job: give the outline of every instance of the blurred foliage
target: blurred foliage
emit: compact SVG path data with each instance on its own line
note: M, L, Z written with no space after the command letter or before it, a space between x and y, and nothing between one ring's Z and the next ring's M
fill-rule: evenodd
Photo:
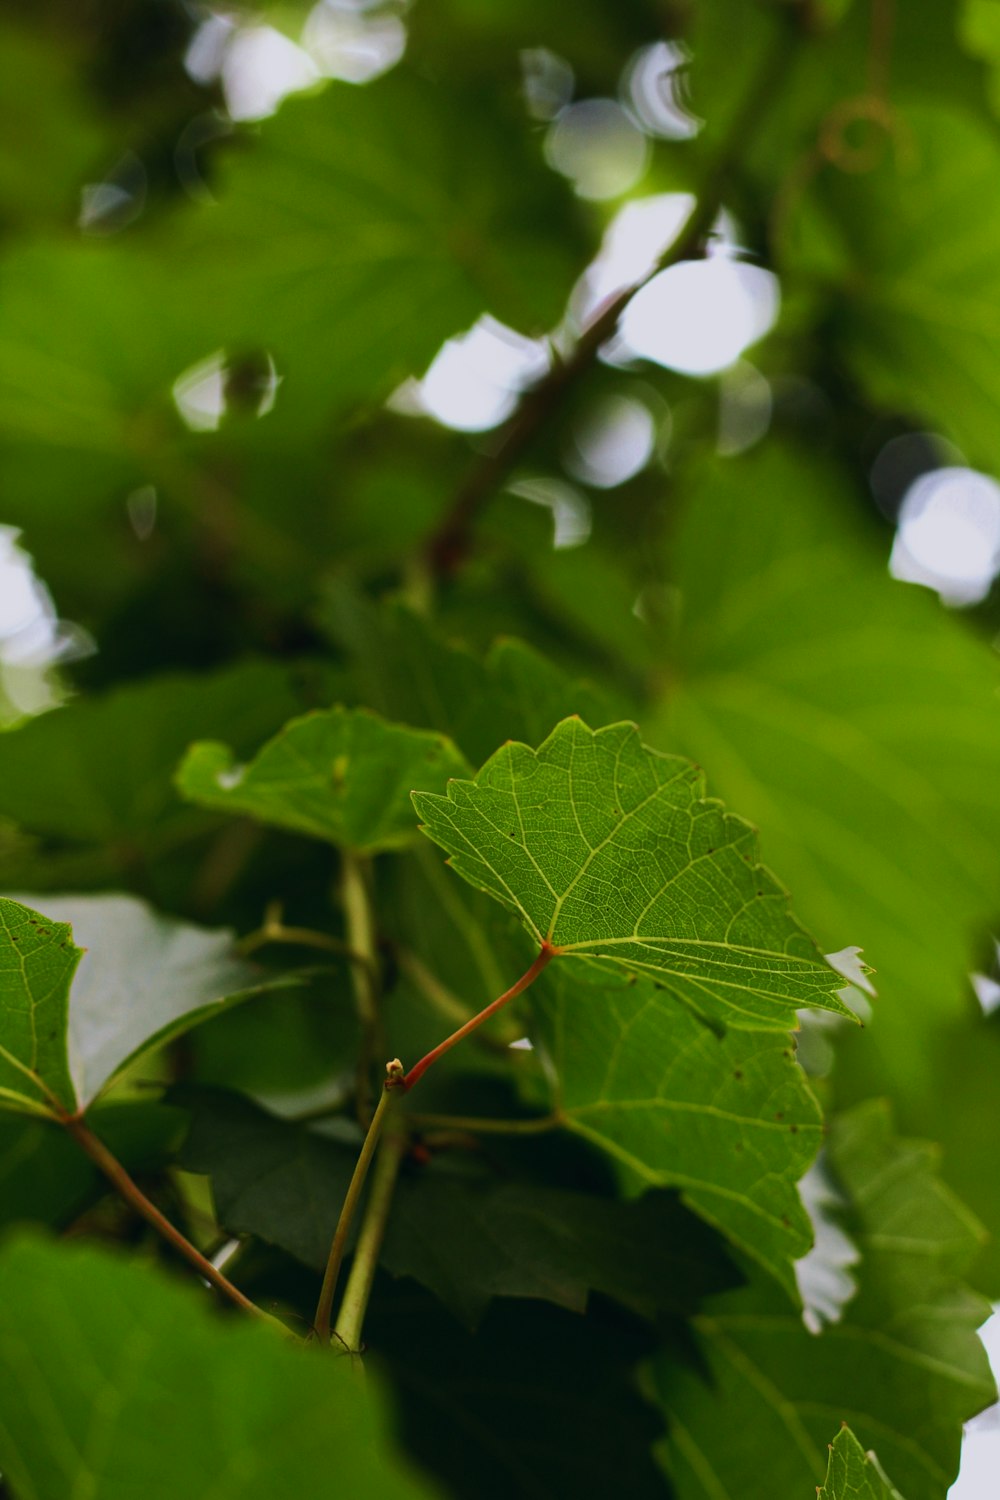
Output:
M509 739L538 746L560 720L637 721L646 744L702 766L709 790L758 828L761 849L821 950L865 949L878 995L846 994L867 1024L809 1021L804 1036L705 1025L697 977L566 963L427 1074L364 1329L377 1381L368 1397L311 1349L298 1358L260 1330L227 1328L169 1282L173 1258L52 1119L2 1116L0 1221L17 1229L0 1250L0 1486L21 1497L269 1494L390 1493L553 1500L614 1494L806 1500L811 1488L942 1500L957 1467L961 1426L993 1393L975 1329L1000 1293L1000 1185L992 1145L1000 1099L1000 1018L988 1006L1000 916L999 586L960 610L888 571L895 526L911 479L964 464L999 479L1000 9L992 0L594 0L541 8L524 0L307 0L212 10L191 0L10 0L0 24L0 460L3 512L37 570L33 624L21 602L27 576L0 571L0 881L36 924L98 901L100 936L71 986L61 942L5 904L0 939L0 1069L6 1104L61 1113L23 1074L36 1068L70 1101L84 1043L123 1067L87 1120L151 1198L255 1300L304 1331L359 1140L366 1067L398 1052L410 1065L512 983L532 953L510 913L456 879L418 829L406 794L481 765ZM627 201L694 194L706 214L684 260L768 269L780 279L777 325L730 367L696 377L587 336L586 271ZM422 381L439 350L487 315L522 365L492 423L434 421ZM637 151L638 174L591 198L554 166L554 126L597 99ZM238 987L176 970L120 911L240 961ZM625 397L649 422L647 451L609 481L599 470L601 413ZM802 1323L807 1210L831 1300ZM825 1133L832 1208L824 1216L795 1188ZM353 891L371 905L370 955L359 965ZM613 880L586 911L589 941L620 896ZM718 863L706 866L700 912L716 919ZM302 85L281 107L268 91L283 68ZM610 133L596 132L579 149L611 162ZM850 1277L829 1260L831 1243L854 1245Z

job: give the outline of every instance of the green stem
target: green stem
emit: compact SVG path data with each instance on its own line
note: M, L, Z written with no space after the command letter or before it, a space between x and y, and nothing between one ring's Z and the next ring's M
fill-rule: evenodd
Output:
M365 1127L371 1119L371 1073L373 1060L380 1044L379 971L375 922L371 894L371 866L367 858L348 849L342 856L341 893L348 947L362 961L352 965L351 974L356 1006L361 1028L361 1039L356 1076L356 1099L359 1122Z
M527 971L506 991L419 1060L403 1079L403 1087L408 1090L414 1086L428 1069L444 1054L530 986L559 950L544 942L538 955Z
M258 1307L249 1299L171 1223L143 1192L104 1144L89 1128L79 1116L63 1117L62 1123L80 1147L109 1180L123 1199L132 1207L219 1292L245 1311L275 1324L287 1335L285 1326Z
M371 1161L388 1112L400 1088L403 1070L397 1059L387 1065L387 1077L376 1109L369 1126L341 1211L332 1241L314 1321L315 1334L324 1345L330 1341L332 1307L338 1277L349 1233L360 1199Z
M284 925L280 903L271 903L266 910L264 921L260 928L242 938L235 946L243 956L248 956L270 943L310 947L335 954L361 967L367 966L369 961L365 956L353 950L347 942L333 935L308 928Z
M334 1337L346 1353L357 1354L362 1352L361 1334L374 1279L378 1258L385 1232L397 1175L407 1147L406 1132L398 1127L385 1133L373 1173L371 1188L346 1287L334 1330Z

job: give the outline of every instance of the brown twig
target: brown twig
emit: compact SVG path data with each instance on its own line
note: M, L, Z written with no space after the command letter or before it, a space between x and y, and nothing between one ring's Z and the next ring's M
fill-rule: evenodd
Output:
M796 33L792 25L782 24L778 44L767 56L762 69L734 117L726 137L707 172L704 184L685 222L650 272L637 283L615 294L582 333L568 356L555 361L545 376L527 392L495 448L473 464L446 512L425 543L423 560L432 577L443 579L455 574L470 552L473 528L487 501L513 471L553 413L594 364L601 349L616 332L620 318L634 297L655 275L676 264L702 256L714 222L722 206L723 188L736 158L745 151L747 140L786 67Z
M121 1164L80 1116L65 1116L61 1122L83 1151L108 1179L122 1198L138 1213L219 1292L242 1309L268 1321L277 1322L248 1298L231 1282L174 1226L142 1191Z

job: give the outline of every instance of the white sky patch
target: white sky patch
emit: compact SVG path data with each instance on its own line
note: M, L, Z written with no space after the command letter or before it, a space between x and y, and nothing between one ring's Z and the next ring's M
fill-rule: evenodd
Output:
M617 292L638 282L650 272L665 249L676 237L693 208L694 200L689 194L671 192L630 201L618 212L605 232L599 254L585 273L574 294L574 309L581 322L588 321L602 304Z
M870 997L876 997L876 991L869 976L865 971L861 947L851 946L825 956L827 963L839 974Z
M969 468L956 466L937 469L921 476L907 490L900 509L898 528L889 564L893 577L934 587L946 604L961 606L976 603L986 595L1000 567L1000 486L995 479Z
M489 316L484 316L466 333L445 342L415 392L409 382L393 402L397 409L413 409L414 404L445 426L466 432L488 431L511 415L521 391L545 374L550 362L546 344L525 338Z
M19 545L19 531L0 525L0 723L4 716L4 698L17 715L39 713L59 701L58 690L46 673L52 665L88 656L95 650L93 641L81 627L59 620L50 593L35 573L30 555Z
M989 1016L1000 1008L1000 982L988 976L977 973L972 973L971 979L972 986L985 1016Z
M509 1043L509 1050L516 1050L529 1052L534 1050L532 1041L527 1037L522 1037Z
M328 0L320 0L307 17L302 36L302 45L323 76L338 79L358 85L369 82L392 68L403 56L407 39L406 27L400 16L390 11L368 13L367 7Z
M322 74L310 54L274 28L266 25L241 27L226 41L221 62L221 76L227 110L233 120L242 121L260 120L273 114L288 95L314 87L320 80Z
M231 368L228 353L221 349L181 373L172 385L172 397L182 419L191 430L204 432L217 430L228 408L227 383ZM253 387L240 397L238 405L259 418L273 410L282 378L278 373L271 355L265 352L261 358L261 370L254 375Z
M629 105L645 131L653 136L673 140L689 139L698 133L704 123L687 108L684 85L689 57L687 49L677 43L662 41L646 47L636 54L626 69L624 80L624 94Z
M235 20L214 12L208 16L197 29L193 35L184 58L185 69L194 81L206 86L218 77L221 71L226 47L236 28Z
M612 395L601 399L590 406L573 429L572 446L565 456L566 469L576 478L597 488L614 488L644 469L652 455L656 438L655 421L649 409L642 401L622 395Z
M803 1320L810 1333L819 1334L825 1326L839 1321L847 1304L858 1289L851 1269L860 1261L860 1253L850 1237L837 1221L836 1214L843 1201L820 1160L813 1165L799 1184L800 1195L813 1224L815 1239L810 1251L794 1263L795 1276L803 1305Z
M780 304L779 282L773 273L741 260L731 218L724 211L716 221L707 258L680 263L656 275L637 293L623 314L618 335L606 355L611 363L627 363L637 356L688 374L711 375L733 367L745 350L769 331L777 317ZM572 313L584 325L617 292L646 278L683 228L694 204L689 194L661 194L631 201L617 214L605 234L600 252L574 291Z
M178 411L186 425L193 431L217 431L226 408L225 387L226 356L224 350L219 350L185 371L173 383L172 396Z
M948 1492L948 1500L996 1500L1000 1470L1000 1405L995 1405L967 1424L963 1439L960 1475ZM978 1332L987 1352L995 1375L1000 1381L1000 1312L996 1312Z
M527 478L509 487L510 493L550 510L553 520L553 549L560 550L583 545L589 538L591 531L591 514L589 502L575 487L561 480L547 477Z
M562 108L545 139L545 154L550 166L569 179L580 198L602 200L621 196L635 186L645 172L649 158L649 143L645 136L615 100L598 98L578 101Z
M624 312L620 327L621 341L635 354L682 373L707 376L718 373L734 365L746 349L768 333L777 318L780 303L777 277L765 269L718 254L702 260L683 262L664 270L636 294Z

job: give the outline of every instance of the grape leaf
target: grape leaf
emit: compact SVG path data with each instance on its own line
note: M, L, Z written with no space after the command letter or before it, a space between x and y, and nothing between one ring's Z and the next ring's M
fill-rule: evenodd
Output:
M845 290L838 299L834 323L843 356L873 401L928 423L952 436L973 463L994 471L1000 466L995 410L1000 391L993 351L997 334L1000 275L992 249L1000 232L1000 213L990 187L1000 170L1000 149L991 123L937 101L907 108L899 119L900 140L876 170L863 174L825 173L823 202L850 253ZM946 212L949 230L945 254L936 227Z
M0 898L2 987L0 997L0 1096L15 1107L51 1112L55 1105L71 1111L86 1109L133 1058L263 987L258 969L234 957L231 932L206 930L165 918L137 899L123 896L44 897L45 916L15 900Z
M994 1383L976 1329L990 1314L990 1306L960 1280L982 1237L979 1226L936 1176L933 1148L894 1137L886 1106L873 1101L834 1121L829 1140L830 1162L850 1203L849 1223L863 1256L855 1273L860 1289L841 1320L814 1336L759 1276L737 1292L726 1294L693 1320L703 1368L683 1367L666 1354L657 1361L657 1380L669 1417L668 1466L680 1500L702 1500L736 1492L745 1500L799 1500L823 1479L829 1431L846 1420L864 1446L876 1449L908 1500L940 1500L957 1471L963 1422L994 1399ZM718 1442L720 1426L729 1434L725 1445Z
M0 898L0 1103L30 1112L50 1113L53 1098L72 1108L76 1092L70 1076L67 1046L69 987L83 953L73 945L71 929L67 923L57 924L9 899Z
M93 1500L129 1494L164 1500L182 1493L189 1500L268 1500L276 1493L317 1494L317 1475L334 1471L343 1494L418 1498L435 1493L394 1456L378 1390L353 1378L347 1362L311 1358L286 1344L271 1329L246 1321L224 1323L214 1316L204 1295L137 1261L88 1246L58 1244L25 1235L7 1241L0 1255L0 1273L5 1290L0 1316L0 1381L6 1394L0 1420L0 1467L15 1494L35 1500L64 1500L84 1485Z
M550 967L529 993L539 1024L539 1040L551 1062L555 1086L553 1105L564 1125L613 1156L630 1186L679 1186L685 1203L765 1266L797 1301L792 1261L809 1251L814 1231L796 1187L818 1152L824 1134L821 1113L787 1036L733 1030L720 1037L649 979L601 970L594 962L577 960Z
M825 949L839 948L847 936L877 958L876 1025L838 1041L838 1095L845 1102L892 1090L902 1124L946 1143L948 1178L994 1231L1000 1227L1000 1177L969 1140L971 1111L987 1126L995 1113L1000 1031L982 1018L969 990L970 932L993 921L1000 882L1000 781L996 775L1000 665L996 652L925 590L888 577L883 546L851 518L853 499L843 480L804 455L772 445L767 451L710 468L691 496L670 548L683 601L674 688L647 725L652 741L704 759L714 789L761 824L766 856L790 883L798 913ZM953 1108L957 1088L967 1103L963 1112ZM1000 1260L993 1254L992 1283L1000 1273Z
M454 73L434 84L403 66L365 89L335 84L316 96L290 101L260 128L256 147L225 162L215 201L187 214L163 247L162 272L183 315L197 327L204 347L267 348L286 377L273 418L301 423L327 413L332 402L356 397L377 403L401 378L421 372L444 339L468 327L486 310L528 332L544 332L559 320L567 291L586 253L575 232L576 216L570 191L546 167L529 123L502 91L468 97Z
M364 703L396 721L449 734L473 765L479 765L506 739L540 742L552 724L576 712L591 722L610 718L608 697L588 683L574 679L524 642L507 638L496 642L483 661L463 647L439 637L424 619L399 602L376 608L365 596L341 583L327 590L321 620L336 643L350 654Z
M809 1004L850 1016L836 992L844 984L821 960L810 938L787 912L787 893L757 861L754 829L703 796L704 780L698 766L644 747L633 724L617 724L593 732L577 718L560 723L537 751L518 743L504 745L471 781L451 781L447 796L415 792L413 800L426 834L449 852L455 871L517 914L536 942L566 953L587 953L657 977L676 997L714 1021L752 1029L788 1029L794 1009Z
M817 1500L903 1500L883 1472L874 1453L866 1453L849 1428L844 1426L830 1446L830 1455L825 1485L817 1493Z
M690 1311L708 1293L732 1284L735 1274L717 1239L666 1193L651 1193L633 1203L537 1183L505 1180L486 1170L456 1171L434 1160L426 1165L408 1162L397 1184L380 1261L394 1277L413 1277L433 1292L470 1328L476 1328L494 1297L542 1299L582 1313L592 1291L600 1291L645 1317ZM356 1160L357 1148L266 1113L248 1100L226 1091L186 1086L173 1091L172 1099L191 1112L192 1124L179 1159L186 1170L209 1174L219 1221L230 1234L255 1234L322 1272L339 1211Z
M414 830L409 793L414 784L435 785L468 769L464 760L444 736L389 723L371 712L337 707L293 720L266 744L248 766L236 766L231 750L219 742L202 742L191 747L178 772L177 783L182 795L202 805L236 812L368 854L404 844Z
M128 684L101 695L77 698L55 711L30 720L0 737L0 810L30 832L58 842L71 853L91 856L111 876L132 866L138 852L155 854L162 839L164 847L212 826L212 820L179 802L171 779L178 760L196 734L227 733L241 754L310 702L296 668L251 662L204 675L171 673ZM5 874L5 884L22 883L28 874L19 864ZM46 859L32 860L31 876L48 874Z

